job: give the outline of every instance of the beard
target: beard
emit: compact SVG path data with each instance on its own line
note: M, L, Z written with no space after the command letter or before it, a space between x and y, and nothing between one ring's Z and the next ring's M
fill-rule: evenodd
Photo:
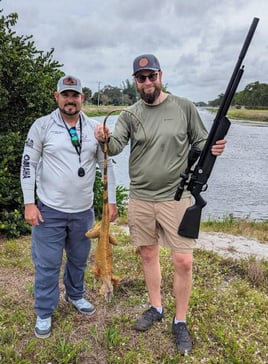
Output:
M153 104L157 98L158 98L160 94L162 89L162 85L161 84L159 85L155 85L155 89L153 93L145 93L143 89L139 90L138 91L142 100L146 103L149 104Z
M74 104L68 104L63 106L65 107L63 108L59 108L62 114L69 116L73 116L79 113L79 110L76 108L75 110L71 109L73 110L70 109L72 108L68 109L68 106L72 106L76 107L76 105Z

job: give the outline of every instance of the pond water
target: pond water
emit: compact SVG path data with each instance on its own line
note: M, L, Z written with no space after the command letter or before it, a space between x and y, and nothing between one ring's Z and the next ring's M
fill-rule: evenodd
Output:
M268 123L260 123L239 121L231 120L232 124L226 137L227 144L223 155L217 158L215 164L208 182L208 190L202 193L202 197L207 201L207 205L203 208L202 215L202 220L206 220L210 217L213 218L222 218L231 214L235 217L246 218L252 220L268 220L268 153L267 149L268 141ZM114 158L116 162L115 166L115 170L117 178L117 184L128 187L129 183L128 170L128 165L129 147L126 147L122 153ZM209 131L215 116L215 115L204 109L199 109L200 116ZM107 123L111 131L118 116L110 116ZM102 121L104 117L98 117L94 119Z

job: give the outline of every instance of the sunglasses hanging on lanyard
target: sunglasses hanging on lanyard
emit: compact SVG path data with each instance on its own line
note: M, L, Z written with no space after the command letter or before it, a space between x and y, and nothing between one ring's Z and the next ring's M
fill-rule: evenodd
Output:
M71 142L74 147L79 158L79 162L81 166L81 159L82 141L82 125L81 118L79 118L80 136L80 140L78 137L77 131L75 127L69 128L68 127L66 124L66 123L63 119L63 122L67 131L70 136ZM78 170L78 176L81 177L85 176L85 169L80 166Z

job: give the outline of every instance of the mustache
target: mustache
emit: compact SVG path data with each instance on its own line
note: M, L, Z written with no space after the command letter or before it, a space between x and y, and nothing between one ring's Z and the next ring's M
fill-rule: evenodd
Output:
M63 106L76 106L76 104L74 103L68 102L70 103L68 103Z

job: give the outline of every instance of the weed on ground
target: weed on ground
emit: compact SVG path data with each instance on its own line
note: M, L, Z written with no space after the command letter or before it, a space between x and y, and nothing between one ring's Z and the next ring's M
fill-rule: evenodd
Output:
M172 288L173 270L169 253L166 249L161 249L162 283L163 302L165 309L165 317L163 321L156 324L147 333L137 332L132 329L134 322L148 306L148 296L145 288L140 258L136 251L132 248L128 234L124 233L118 226L114 230L120 245L113 247L114 273L122 278L111 302L107 303L99 293L101 282L92 275L91 270L94 263L95 241L92 245L92 251L86 273L86 297L96 305L97 311L93 317L79 314L64 299L64 288L60 279L61 296L58 307L53 316L52 336L47 339L37 339L34 334L35 315L33 309L33 269L31 258L29 236L14 240L0 240L0 362L7 364L49 364L64 363L95 364L169 364L176 363L255 364L268 362L268 290L267 286L268 268L266 261L254 263L254 259L237 261L229 258L225 259L212 252L196 249L193 273L193 288L188 315L188 323L195 347L190 355L182 357L177 353L171 332L171 324L175 310Z

